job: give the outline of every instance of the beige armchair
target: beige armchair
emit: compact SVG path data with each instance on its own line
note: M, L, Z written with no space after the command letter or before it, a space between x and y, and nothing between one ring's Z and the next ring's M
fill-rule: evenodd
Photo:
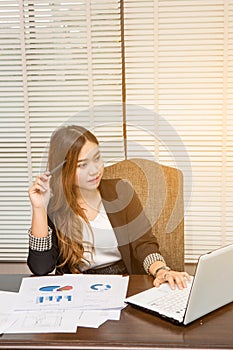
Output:
M138 195L142 203L147 216L151 223L153 232L159 243L161 253L165 259L167 265L176 270L184 271L184 214L183 191L183 176L181 171L175 168L162 165L153 161L139 158L135 158L128 160L124 160L109 166L105 166L104 178L118 178L127 179L131 183Z

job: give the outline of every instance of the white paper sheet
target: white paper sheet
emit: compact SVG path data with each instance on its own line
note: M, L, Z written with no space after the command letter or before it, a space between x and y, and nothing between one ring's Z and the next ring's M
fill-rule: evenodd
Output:
M80 313L77 323L78 327L86 327L97 328L108 320L119 320L120 318L121 311L119 310L113 310L115 311L109 310L87 310Z
M0 311L0 334L5 333L6 330L15 322L15 318L12 313L13 313L14 307L17 301L18 293L2 291L0 291L1 306Z
M32 333L71 332L77 332L77 324L73 321L76 317L77 311L60 309L59 310L53 309L55 310L51 310L15 311L13 315L16 321L9 327L5 331L5 333Z
M124 301L127 290L129 276L123 277L119 275L81 275L46 276L33 278L29 277L23 278L19 292L19 301L16 307L17 310L57 309L62 308L60 309L78 308L83 310L98 309L109 309L122 308L125 306Z
M22 281L20 288L19 293L4 292L0 292L5 306L5 314L3 308L1 324L1 313L0 316L0 328L1 333L27 333L76 332L77 327L88 327L97 328L109 319L115 320L119 320L121 311L126 305L124 301L127 291L129 276L123 277L119 275L62 275L64 276L25 277Z
M85 275L82 282L84 299L82 305L78 308L85 310L91 310L98 309L96 310L117 309L121 309L125 307L124 299L127 292L128 284L129 277L123 277L119 275Z

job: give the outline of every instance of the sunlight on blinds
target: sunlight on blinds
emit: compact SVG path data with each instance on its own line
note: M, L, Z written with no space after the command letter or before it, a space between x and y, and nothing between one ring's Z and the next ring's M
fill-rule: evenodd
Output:
M185 206L185 236L186 262L195 262L200 254L233 241L233 121L231 116L233 111L233 0L124 0L125 79L126 93L127 144L128 158L143 157L153 159L164 164L180 168L184 173ZM124 158L124 150L122 100L122 62L120 0L59 0L55 1L33 0L5 0L0 3L0 40L1 44L0 67L0 165L0 261L25 261L27 254L27 230L30 224L30 207L27 190L32 178L45 169L47 146L51 132L62 123L75 123L90 128L100 140L105 163L111 164Z
M194 262L200 254L233 241L233 195L232 169L233 165L232 148L232 99L232 29L233 1L177 1L173 0L149 1L129 1L125 0L125 39L127 102L145 107L148 111L137 118L132 113L127 115L127 120L132 125L128 129L129 140L137 137L147 148L145 154L166 165L177 166L183 171L186 191L185 226L186 262ZM129 149L130 157L134 155L133 147ZM157 137L151 137L153 128ZM144 130L139 129L143 120ZM154 111L154 118L150 117ZM181 138L182 144L177 136Z
M70 0L55 1L33 0L6 0L0 3L0 40L1 44L0 71L1 86L0 109L1 116L0 123L0 160L1 164L0 175L0 214L1 218L0 229L0 261L25 261L27 256L28 242L27 231L30 225L30 207L27 191L31 181L31 176L35 177L37 173L45 170L48 141L52 131L63 123L74 123L82 125L94 131L101 142L106 163L124 158L123 142L121 98L121 72L120 11L119 0L78 1Z

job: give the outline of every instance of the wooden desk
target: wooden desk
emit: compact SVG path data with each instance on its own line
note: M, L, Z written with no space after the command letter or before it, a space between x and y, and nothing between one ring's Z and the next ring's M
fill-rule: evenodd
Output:
M78 327L77 333L39 334L8 334L0 336L0 349L87 349L128 349L132 350L137 349L182 349L186 348L191 349L233 349L233 303L232 303L198 320L187 326L177 326L150 314L144 312L128 306L122 311L120 321L108 321L102 325L98 329ZM139 276L134 275L130 277L128 296L148 288L152 286L152 279L148 276ZM0 276L0 284L2 288L2 276ZM18 286L18 280L16 277L16 283ZM5 288L7 291L7 286L5 282Z

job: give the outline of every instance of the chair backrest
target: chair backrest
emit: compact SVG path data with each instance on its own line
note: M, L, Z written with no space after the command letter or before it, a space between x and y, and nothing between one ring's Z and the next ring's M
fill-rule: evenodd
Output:
M150 160L139 158L134 158L129 160L124 160L109 166L105 166L104 178L117 178L126 179L132 184L142 203L146 214L152 225L152 230L158 241L161 253L165 259L167 265L176 270L184 271L184 213L183 190L183 173L178 169L160 164Z

